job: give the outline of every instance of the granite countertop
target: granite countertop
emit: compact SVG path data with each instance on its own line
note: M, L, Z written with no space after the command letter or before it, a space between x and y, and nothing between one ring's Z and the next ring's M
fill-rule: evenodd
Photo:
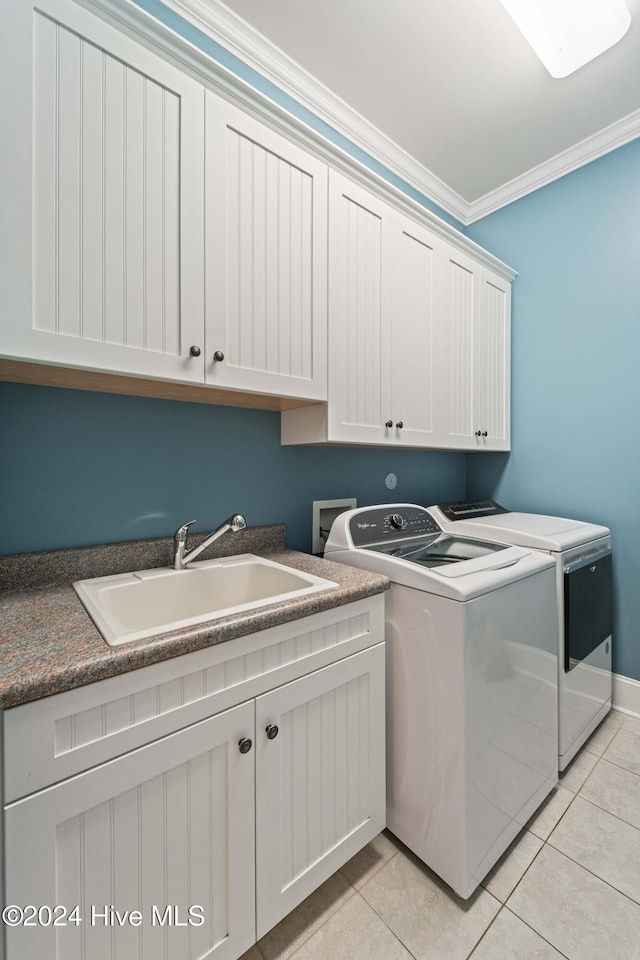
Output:
M120 674L376 594L388 588L388 580L383 576L286 549L284 525L250 528L216 542L198 559L252 553L338 583L337 587L316 594L262 607L248 614L240 613L212 622L185 628L151 638L110 648L83 607L72 586L74 580L172 565L172 538L0 557L0 708L8 708Z

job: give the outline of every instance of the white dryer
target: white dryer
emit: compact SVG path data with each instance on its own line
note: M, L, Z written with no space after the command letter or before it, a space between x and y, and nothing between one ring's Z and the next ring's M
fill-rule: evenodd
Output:
M387 824L390 830L462 897L467 899L557 782L557 622L554 563L548 555L444 533L426 509L410 503L360 508L342 513L332 524L324 557L387 575L392 584L385 598L387 666Z
M442 528L452 533L542 551L556 562L556 580L559 638L558 678L559 716L558 765L562 772L611 708L612 684L612 563L610 531L607 527L558 517L508 511L490 499L443 503L428 509Z

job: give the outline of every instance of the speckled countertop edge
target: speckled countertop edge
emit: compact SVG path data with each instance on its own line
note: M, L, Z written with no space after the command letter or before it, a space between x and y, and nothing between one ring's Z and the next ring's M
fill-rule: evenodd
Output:
M8 708L58 693L307 616L385 591L388 586L386 577L287 549L285 545L285 527L280 526L252 528L217 542L201 559L251 552L337 583L337 587L312 595L262 607L249 614L243 613L113 648L104 641L70 584L77 579L170 565L172 544L164 539L0 557L0 708Z

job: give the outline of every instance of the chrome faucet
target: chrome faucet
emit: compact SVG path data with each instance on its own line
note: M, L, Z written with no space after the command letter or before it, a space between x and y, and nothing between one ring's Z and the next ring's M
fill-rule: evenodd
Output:
M189 563L194 560L209 546L228 531L237 532L247 527L245 518L240 514L234 514L202 541L192 548L187 549L187 543L189 527L197 521L193 520L179 527L174 536L175 549L174 554L174 570L185 570Z

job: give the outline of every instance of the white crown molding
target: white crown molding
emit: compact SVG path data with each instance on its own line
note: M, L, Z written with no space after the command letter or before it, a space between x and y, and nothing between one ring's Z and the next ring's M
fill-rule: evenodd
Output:
M166 6L199 28L236 57L248 65L401 179L458 220L464 222L468 207L467 202L453 190L284 53L218 0L163 0Z
M466 215L459 218L467 225L476 221L610 152L640 136L640 109L610 125L592 136L569 148L479 199L468 204Z
M466 226L542 187L640 136L640 111L630 115L546 161L475 201L467 201L313 77L218 0L164 0L165 4L211 36L222 46L308 109L397 176Z
M209 54L201 43L193 43L187 37L145 11L136 0L76 0L95 13L116 23L136 38L180 63L219 92L291 137L323 159L365 185L380 196L423 224L434 233L453 243L510 282L518 273L397 186L347 151L337 142L295 116ZM219 39L203 29L203 25L192 24L217 43ZM178 12L178 2L169 0L172 6Z
M640 110L631 114L476 200L468 202L350 107L218 0L161 0L166 7L237 58L412 188L466 226L492 213L640 136ZM138 0L79 0L87 5L107 13L211 80L228 95L288 132L384 194L390 196L414 216L427 216L433 227L445 236L452 228L385 178L339 146L335 139L323 135L273 102L263 93L185 38L142 9Z

